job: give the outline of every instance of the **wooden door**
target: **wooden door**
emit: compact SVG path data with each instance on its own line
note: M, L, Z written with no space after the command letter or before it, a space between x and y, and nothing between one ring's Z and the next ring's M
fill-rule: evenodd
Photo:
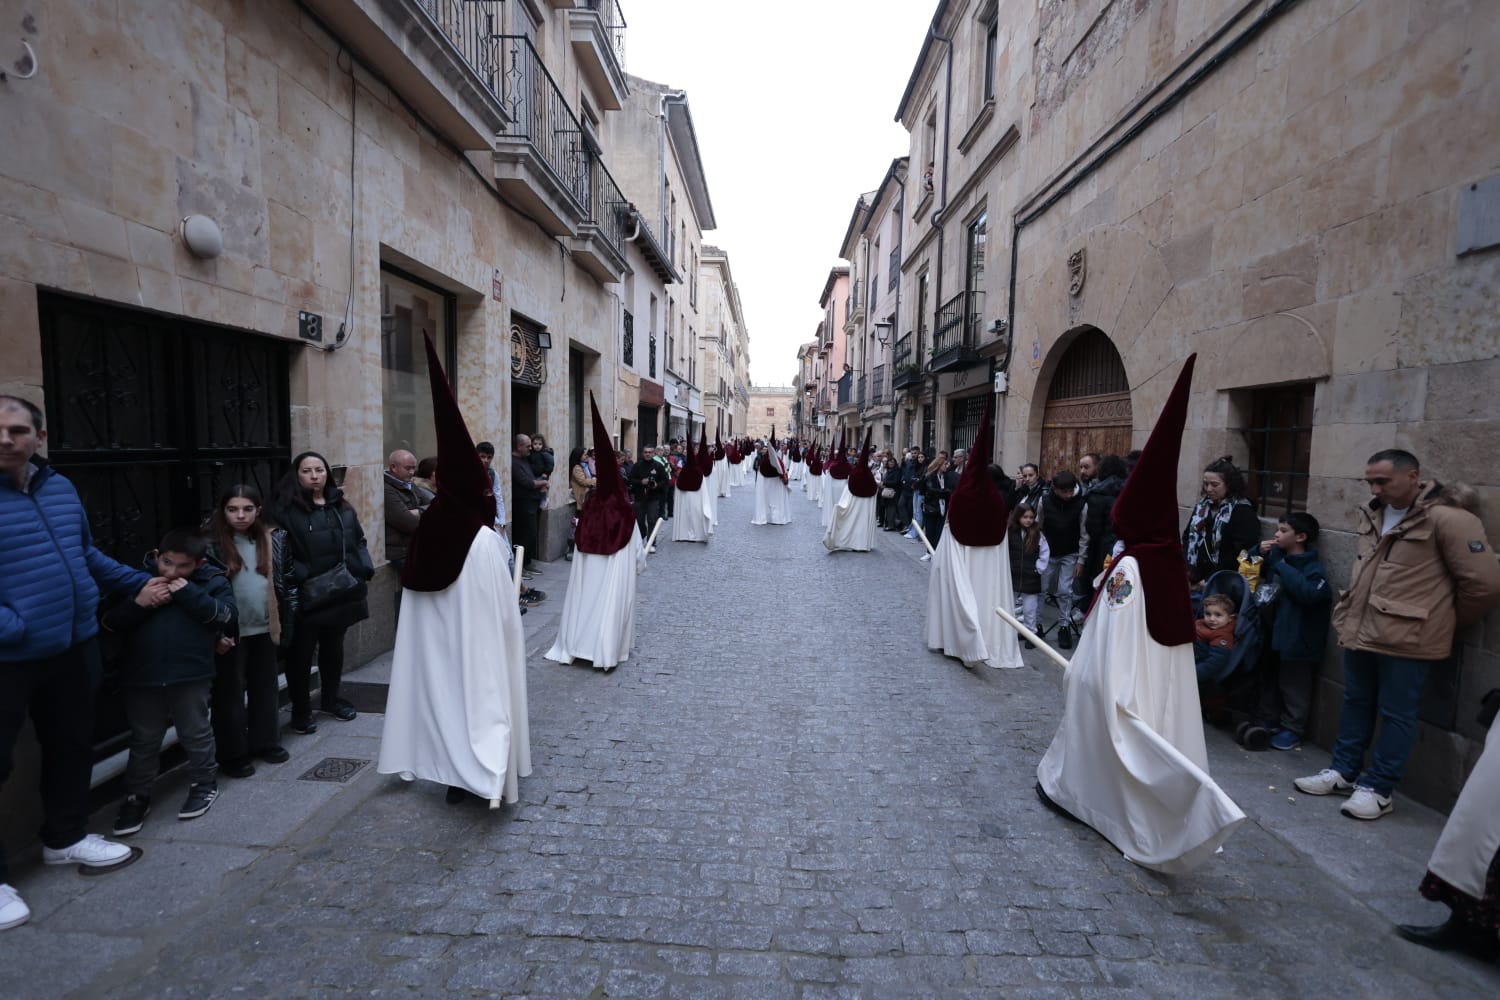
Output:
M1064 354L1051 381L1042 423L1042 448L1037 460L1044 477L1065 469L1076 472L1079 458L1087 452L1124 455L1132 448L1132 413L1129 388L1121 359L1107 336L1095 328L1081 334Z

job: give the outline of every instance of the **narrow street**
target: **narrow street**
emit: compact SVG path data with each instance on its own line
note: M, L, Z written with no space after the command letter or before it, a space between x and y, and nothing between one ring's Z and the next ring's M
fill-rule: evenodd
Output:
M1058 673L1034 654L1030 669L973 673L924 649L925 568L914 543L881 533L875 553L829 555L821 546L815 506L796 493L791 526L751 528L749 487L721 503L721 526L709 546L660 542L642 581L636 655L611 674L544 661L567 564L546 569L552 599L527 620L534 774L522 783L519 809L445 805L441 787L404 784L367 767L291 827L268 819L320 786L277 780L276 768L229 786L211 816L188 825L157 817L137 840L148 852L142 864L100 880L47 869L26 880L38 917L5 939L19 960L0 965L0 994L17 997L367 994L563 997L1369 997L1495 995L1497 971L1398 941L1381 909L1423 914L1414 886L1440 817L1408 802L1378 827L1340 819L1329 800L1288 803L1289 779L1323 753L1247 755L1217 733L1209 741L1216 772L1252 817L1218 859L1190 877L1164 878L1131 865L1094 834L1046 811L1033 795L1034 765L1052 735L1061 702ZM373 759L381 720L368 713L349 726L325 723L315 755ZM45 979L31 973L70 950L82 957ZM282 779L306 768L305 739L289 736L295 755ZM1371 878L1384 883L1367 896L1350 889ZM1369 867L1345 868L1362 851L1374 856Z

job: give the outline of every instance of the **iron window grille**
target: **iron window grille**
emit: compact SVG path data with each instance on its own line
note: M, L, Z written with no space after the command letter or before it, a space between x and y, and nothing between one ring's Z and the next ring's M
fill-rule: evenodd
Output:
M1252 390L1249 394L1250 426L1239 428L1249 448L1248 491L1261 516L1276 516L1307 509L1315 385L1311 382Z

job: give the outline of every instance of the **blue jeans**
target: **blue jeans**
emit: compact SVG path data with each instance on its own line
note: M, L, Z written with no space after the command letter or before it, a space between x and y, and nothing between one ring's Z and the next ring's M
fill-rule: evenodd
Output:
M1347 780L1370 787L1380 796L1389 796L1402 775L1417 732L1417 714L1430 661L1346 649L1344 656L1345 687L1340 723L1331 766ZM1369 769L1361 772L1365 753L1374 737L1377 714L1382 724Z

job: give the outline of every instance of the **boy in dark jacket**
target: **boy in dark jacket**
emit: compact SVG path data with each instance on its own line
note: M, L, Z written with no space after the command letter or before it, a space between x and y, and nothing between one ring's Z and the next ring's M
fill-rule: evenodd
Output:
M1279 585L1269 643L1278 655L1279 664L1266 677L1260 715L1275 729L1270 745L1277 750L1296 750L1307 725L1314 679L1324 654L1331 613L1332 593L1315 546L1321 526L1314 516L1303 512L1291 512L1279 521L1274 538L1260 543L1265 560L1260 576L1260 586Z
M127 794L112 828L117 837L139 832L150 809L150 790L157 775L161 745L170 719L189 758L191 788L177 818L184 821L206 814L217 796L215 741L209 715L210 692L216 668L215 655L222 641L228 649L237 631L237 612L230 581L219 565L206 561L207 540L192 530L177 528L167 533L147 564L160 578L138 596L114 605L102 616L105 629L126 636L120 678L131 736L126 776Z

